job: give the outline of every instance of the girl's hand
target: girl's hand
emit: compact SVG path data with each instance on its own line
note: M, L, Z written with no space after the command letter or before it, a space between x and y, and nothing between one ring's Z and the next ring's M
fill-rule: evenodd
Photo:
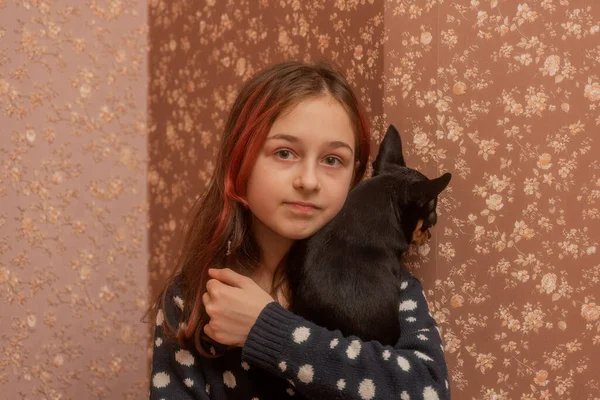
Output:
M251 328L254 324L263 308L269 303L275 301L272 297L250 278L239 274L228 268L222 269L209 269L208 273L211 278L207 283L207 292L201 297L206 311L210 318L210 322L204 327L204 332L212 339L221 344L243 347Z

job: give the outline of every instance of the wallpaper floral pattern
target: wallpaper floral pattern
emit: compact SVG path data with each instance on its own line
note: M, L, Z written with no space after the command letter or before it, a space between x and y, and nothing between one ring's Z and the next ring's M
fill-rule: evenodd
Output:
M146 365L147 328L139 320L148 303L147 272L146 121L147 39L146 2L118 1L99 2L25 0L0 3L0 203L0 399L139 399L147 392Z
M386 2L385 21L388 38L385 44L385 112L389 120L403 127L410 164L418 166L432 176L448 170L454 173L450 187L441 200L439 222L432 243L419 249L415 269L435 277L427 291L436 320L441 324L454 397L461 399L599 399L600 346L600 258L598 254L600 220L600 4L591 1L539 0L503 1L462 0L449 2L419 1Z
M441 326L454 399L600 399L600 381L597 376L600 341L600 260L598 256L600 181L599 147L600 103L600 4L583 0L367 0L149 1L66 2L24 1L0 2L0 124L2 133L0 187L3 207L0 213L0 338L0 389L11 398L144 398L147 394L151 326L141 324L138 319L172 267L186 214L211 175L219 133L241 82L268 64L292 58L314 61L325 57L340 65L364 101L376 144L390 122L401 129L407 162L432 177L448 170L454 174L451 184L439 201L439 223L429 244L413 250L406 264L423 281L433 314Z

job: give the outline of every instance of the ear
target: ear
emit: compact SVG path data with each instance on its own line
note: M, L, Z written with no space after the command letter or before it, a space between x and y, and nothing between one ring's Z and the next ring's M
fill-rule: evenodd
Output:
M388 128L383 140L380 145L378 154L373 164L373 176L375 176L385 172L386 168L391 165L396 165L404 167L406 166L402 153L402 145L400 135L396 128L392 124Z
M435 179L417 182L413 184L409 190L410 192L411 200L416 202L419 207L421 207L436 198L448 185L451 179L451 173L446 173Z

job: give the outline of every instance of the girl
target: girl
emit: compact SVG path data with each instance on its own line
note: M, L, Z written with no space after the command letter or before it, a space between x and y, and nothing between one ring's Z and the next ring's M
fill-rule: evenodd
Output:
M215 172L204 195L194 208L177 267L156 304L157 310L150 393L151 399L278 399L291 397L313 399L445 399L450 397L445 360L439 330L429 311L420 282L412 275L403 280L399 313L403 333L394 347L342 335L311 323L286 309L289 299L283 275L287 254L294 241L311 236L333 218L342 207L349 191L364 175L369 155L369 132L357 100L345 79L334 67L324 63L313 65L297 62L284 62L260 72L243 86L231 110L220 145Z

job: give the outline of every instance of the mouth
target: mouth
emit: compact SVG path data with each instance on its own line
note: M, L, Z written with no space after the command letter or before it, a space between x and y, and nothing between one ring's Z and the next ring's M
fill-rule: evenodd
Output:
M425 235L427 235L427 239L428 241L431 237L431 231L430 233L429 228L423 228L422 230Z
M306 202L284 202L284 204L288 206L293 210L297 212L306 213L312 213L322 208L312 203Z
M411 243L418 244L416 245L421 245L427 242L431 238L431 234L429 228L433 225L427 226L424 224L424 220L419 220L415 229L413 232L412 239Z

